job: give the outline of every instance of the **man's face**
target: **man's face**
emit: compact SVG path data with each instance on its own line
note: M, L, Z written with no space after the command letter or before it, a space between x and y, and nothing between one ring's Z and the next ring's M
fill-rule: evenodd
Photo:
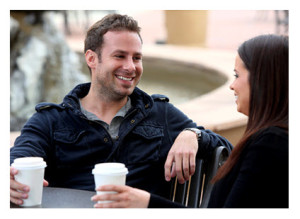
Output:
M142 61L142 43L137 33L126 31L108 31L103 37L104 39L101 52L101 60L98 60L95 71L92 75L92 80L96 85L98 92L101 96L109 99L110 100L119 100L131 94L141 78L143 70Z

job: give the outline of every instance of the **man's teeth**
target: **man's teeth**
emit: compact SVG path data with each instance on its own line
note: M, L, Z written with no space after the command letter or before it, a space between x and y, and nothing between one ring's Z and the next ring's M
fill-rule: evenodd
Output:
M122 80L131 81L133 79L131 78L127 78L122 76L118 76L116 77Z

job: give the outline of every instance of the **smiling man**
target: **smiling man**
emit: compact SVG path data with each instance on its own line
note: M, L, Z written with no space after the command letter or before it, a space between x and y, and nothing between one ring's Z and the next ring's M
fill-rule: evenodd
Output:
M91 70L92 74L91 75L92 79L91 88L87 96L83 97L81 101L83 107L90 112L92 112L99 118L100 118L108 124L110 124L112 119L121 108L125 105L128 100L128 96L131 95L134 89L140 80L143 71L142 60L142 42L139 36L136 32L125 30L116 30L112 31L108 31L103 37L103 45L101 51L101 56L88 48L87 39L86 42L85 55L87 64Z
M177 175L180 182L184 182L195 170L195 156L209 156L216 146L224 145L231 149L231 144L224 138L195 124L180 111L168 102L168 98L162 95L156 95L150 96L136 87L141 78L143 72L142 59L142 40L140 36L140 28L135 20L125 15L112 14L105 17L96 23L88 30L85 41L85 58L91 74L91 83L81 84L77 86L66 96L61 104L47 103L41 103L36 106L37 111L29 120L23 128L20 137L16 139L15 145L11 148L10 159L11 164L17 157L43 157L47 164L45 171L45 185L56 187L83 189L94 191L95 187L92 171L96 163L111 162L120 162L125 164L129 171L126 180L127 185L139 188L164 197L169 197L171 177ZM19 173L11 167L10 178L10 200L16 204L22 204L23 200L28 198L28 186L16 182L14 176Z

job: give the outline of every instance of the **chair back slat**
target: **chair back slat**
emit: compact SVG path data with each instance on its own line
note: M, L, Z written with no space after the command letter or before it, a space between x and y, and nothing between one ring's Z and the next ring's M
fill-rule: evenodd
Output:
M173 179L172 182L171 196L170 199L174 202L180 203L183 205L188 206L194 208L207 208L213 186L210 182L215 175L219 167L225 162L229 155L229 151L225 146L220 146L215 149L213 154L211 158L207 160L196 158L196 170L193 176L191 176L189 181L187 181L183 184L179 184L177 178Z
M229 155L229 152L227 148L223 146L216 148L213 155L211 160L207 162L207 166L205 184L204 183L205 186L203 192L203 199L200 207L202 208L206 208L208 205L210 198L211 193L213 188L213 184L211 182L212 178L216 175L218 169L227 159Z
M185 205L186 198L187 194L187 186L188 182L183 183L185 184L180 184L177 179L177 176L176 178L174 188L173 202L174 201L178 203L182 203L180 204Z
M196 159L196 162L197 170L191 178L190 181L190 188L188 194L188 203L187 205L194 208L198 208L201 200L201 191L203 182L203 178L204 166L203 167L204 161L201 159Z

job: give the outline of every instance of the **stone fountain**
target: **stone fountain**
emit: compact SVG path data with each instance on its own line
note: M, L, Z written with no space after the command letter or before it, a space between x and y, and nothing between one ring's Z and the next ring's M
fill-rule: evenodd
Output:
M60 103L65 95L77 84L89 81L89 77L81 71L82 65L77 54L70 49L67 44L62 33L58 31L54 23L54 12L30 11L11 11L10 22L10 47L11 51L10 56L10 131L19 131L26 121L35 111L35 105L40 102L51 102Z

